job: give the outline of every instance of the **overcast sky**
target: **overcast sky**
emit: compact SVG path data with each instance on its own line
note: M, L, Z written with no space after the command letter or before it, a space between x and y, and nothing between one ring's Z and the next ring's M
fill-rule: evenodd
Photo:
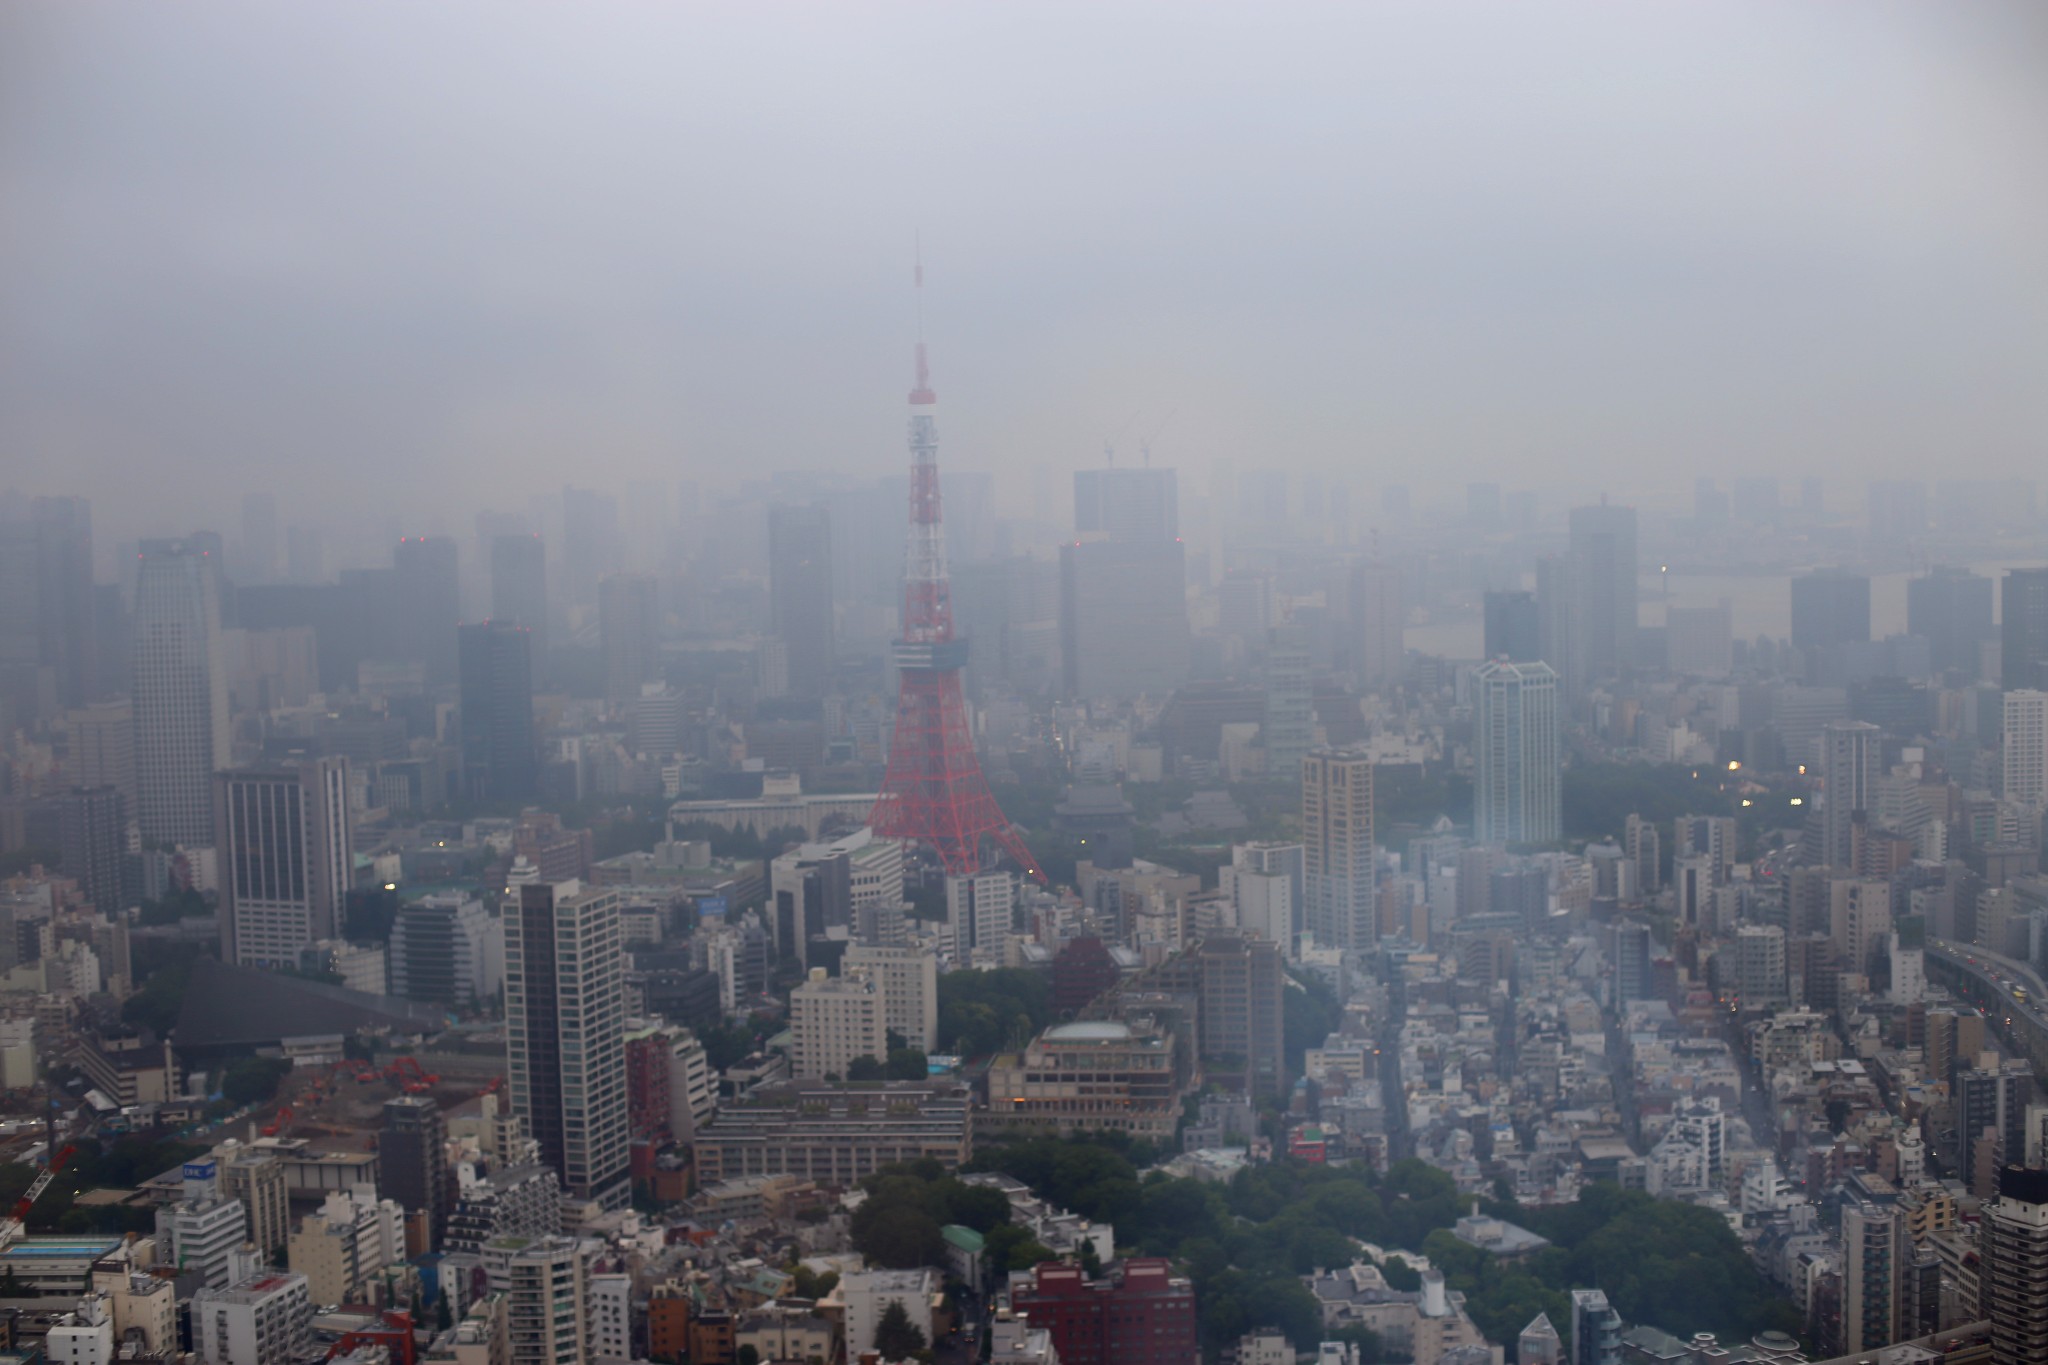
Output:
M1032 464L1068 470L1159 426L1154 459L1197 472L1223 462L1345 472L1362 487L1437 479L1566 480L1629 492L1711 473L2037 474L2048 424L2048 38L2037 4L1562 3L1287 6L1094 5L104 4L7 0L0 27L0 488L91 494L106 528L229 523L243 487L269 487L284 508L517 506L548 488L696 476L713 485L782 466L888 473L902 466L913 233L925 238L927 317L946 466L995 470L1021 498Z

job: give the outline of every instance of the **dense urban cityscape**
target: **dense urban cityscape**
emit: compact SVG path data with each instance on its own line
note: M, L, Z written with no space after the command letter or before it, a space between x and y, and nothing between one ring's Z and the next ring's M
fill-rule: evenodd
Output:
M1458 51L1433 19L1349 15L1358 71L1282 17L1275 40L1226 10L1179 30L1106 7L1098 42L1144 75L1127 105L1079 77L1096 59L1018 15L864 10L885 35L863 50L843 15L678 16L691 74L537 16L520 37L419 7L421 87L351 90L334 125L305 117L334 73L397 70L396 27L271 13L221 43L83 7L0 23L44 54L0 151L22 243L0 272L0 804L0 1365L2048 1365L2048 514L2034 476L2041 324L1965 352L1963 312L1923 327L1910 300L1998 255L2032 183L1979 235L1926 246L2000 171L2001 145L1871 223L1889 305L1809 335L1761 295L1807 296L1728 215L1707 220L1713 266L1647 264L1691 237L1683 197L1590 207L1569 146L1643 118L1658 175L1731 173L1658 123L1715 130L1724 92L1631 85L1648 72L1747 71L1750 45L1690 18L1633 20L1589 122L1537 94L1528 173L1510 103L1453 115L1369 51L1378 36L1431 72L1506 61L1508 33ZM523 198L447 227L396 195L391 241L462 246L378 281L368 235L302 236L261 190L317 169L328 223L398 138L344 131L388 94L423 140L593 103L514 155ZM1504 159L1394 177L1532 246L1526 260L1431 224L1459 252L1358 283L1336 265L1351 243L1303 237L1348 191L1315 182L1408 116L1449 149L1480 127ZM1092 149L1106 127L1129 154L1272 140L1280 169L1167 166L1154 187L1224 186L1131 234L1104 275L1035 214L1088 202L1100 184L1048 181L1032 158ZM198 290L189 343L149 332L116 226L203 182L251 213L171 243L146 269ZM682 294L633 273L659 193L624 173L691 109L686 237L732 211L733 261L696 251ZM1951 78L2021 89L1982 32L1961 23L1901 119L1944 148L1977 116ZM1004 59L980 65L989 107L898 121L872 72L969 96L947 59L1013 45L1015 67L1074 75L1013 120ZM200 138L289 155L149 172L106 149L170 146L144 113L173 72L223 122ZM907 129L904 170L865 200L781 169ZM1786 164L1784 196L1857 197L1848 148L1887 130L1834 131ZM842 255L747 204L755 193L864 222ZM462 354L518 400L422 418L419 392L458 387ZM889 285L856 307L815 282L887 237ZM481 298L365 322L387 296L476 269ZM1376 291L1403 353L1322 348ZM1746 93L1818 139L1793 61ZM1030 248L985 219L983 246L947 204L1010 195ZM1955 333L1947 379L1877 337ZM1300 184L1298 215L1266 237L1259 184ZM953 140L984 141L1015 186L978 186ZM518 234L568 208L553 276ZM434 48L475 35L475 69L443 90ZM1004 349L1054 318L1082 359ZM156 187L106 211L67 196L99 184ZM1210 327L1268 367L1210 367ZM649 373L691 388L679 408L638 403ZM374 384L351 348L381 334L391 372ZM581 162L617 177L617 201L576 190ZM277 56L277 128L250 117ZM1240 278L1255 241L1299 257ZM1189 312L1132 300L1178 277ZM787 110L804 130L747 166ZM1459 196L1505 173L1493 210Z

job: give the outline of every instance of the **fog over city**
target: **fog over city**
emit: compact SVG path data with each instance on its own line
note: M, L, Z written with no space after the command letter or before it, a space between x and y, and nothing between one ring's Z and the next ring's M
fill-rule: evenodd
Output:
M105 531L134 536L167 514L196 525L259 485L295 520L325 507L418 533L561 484L699 478L710 489L785 467L868 477L893 472L914 316L908 286L914 233L927 244L926 320L954 469L993 471L1006 509L1030 511L1030 472L1089 466L1108 442L1190 472L1260 466L1378 485L1497 480L1648 501L1684 495L1696 473L1997 476L2031 471L2048 414L2048 283L2044 21L2030 5L1723 5L1025 6L24 5L0 13L0 437L7 485L94 494Z
M2012 3L643 3L0 0L0 1365L2045 1365L2048 1326L2048 4Z

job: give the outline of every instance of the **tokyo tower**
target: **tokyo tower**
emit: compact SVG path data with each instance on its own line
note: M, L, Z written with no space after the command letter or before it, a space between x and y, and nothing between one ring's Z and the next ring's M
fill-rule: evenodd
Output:
M966 643L954 639L947 564L943 539L933 394L920 324L916 353L916 386L909 394L911 470L902 639L894 647L900 678L899 702L886 776L869 821L876 835L923 843L939 857L949 875L980 872L984 837L991 840L1042 883L1044 874L999 809L974 749L960 675L967 653ZM921 261L915 279L921 298Z

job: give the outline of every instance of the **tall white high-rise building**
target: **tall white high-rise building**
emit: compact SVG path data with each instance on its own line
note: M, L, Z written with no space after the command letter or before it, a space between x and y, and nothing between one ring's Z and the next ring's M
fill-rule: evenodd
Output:
M821 967L811 969L808 979L790 993L790 1020L793 1043L791 1062L792 1074L802 1080L830 1076L846 1079L853 1061L866 1056L882 1062L887 1056L884 992L872 977L850 975L834 979Z
M1378 942L1374 893L1374 795L1372 761L1362 750L1317 748L1301 761L1304 878L1307 892L1306 926L1318 946L1363 951Z
M1869 971L1872 956L1893 936L1891 885L1885 881L1836 879L1829 883L1830 936L1852 972Z
M509 1079L513 1105L539 1147L542 1161L555 1169L571 1198L597 1201L608 1208L625 1207L630 1197L623 945L617 891L585 889L573 879L558 883L531 883L519 887L517 903L505 914L506 998Z
M346 896L353 872L348 760L338 756L319 758L289 769L221 771L213 776L222 955L227 962L268 967L298 966L300 950L318 941L337 938L343 929Z
M1561 837L1561 785L1557 677L1548 664L1493 661L1482 666L1473 677L1476 699L1474 737L1474 840L1481 845L1552 844Z
M1841 1213L1841 1239L1843 1251L1842 1341L1849 1354L1873 1352L1896 1341L1899 1335L1901 1260L1912 1250L1904 1219L1897 1207L1857 1201L1844 1204Z
M1778 925L1743 924L1736 927L1736 984L1743 1006L1781 1004L1786 1000L1786 955L1784 930Z
M231 761L228 689L221 626L218 565L209 549L193 540L151 540L142 543L133 621L133 748L138 824L144 841L208 848L214 842L212 775Z
M909 1047L930 1052L937 1041L937 964L933 954L919 947L854 944L847 948L841 968L846 975L873 978L881 990L884 1028L898 1033Z
M1882 773L1881 728L1861 721L1836 721L1822 728L1822 769L1825 785L1822 797L1822 849L1807 862L1849 870L1854 866L1853 828L1857 814L1871 809Z
M2004 738L2003 743L2003 795L2007 800L2031 806L2048 805L2048 692L2023 689L2005 693L2003 699Z
M507 1295L512 1365L585 1365L592 1357L590 1335L590 1265L585 1245L574 1238L506 1236L485 1243L480 1254L493 1291Z
M975 965L1000 966L1007 938L1013 931L1017 897L1016 878L1006 870L947 876L946 883L948 919L952 932L957 966Z

